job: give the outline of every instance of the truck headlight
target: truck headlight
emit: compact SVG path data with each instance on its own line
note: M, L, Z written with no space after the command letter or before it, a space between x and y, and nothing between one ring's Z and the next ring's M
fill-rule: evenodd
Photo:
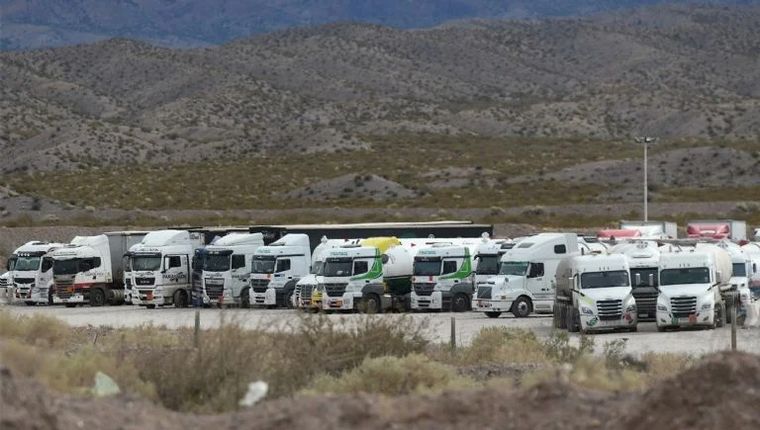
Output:
M667 306L660 304L657 305L657 310L660 311L668 311Z
M636 306L635 304L631 304L626 308L626 312L635 312L636 310Z
M705 303L707 304L703 304L701 308L703 310L710 310L712 307L713 306L712 303Z
M585 306L582 306L581 308L581 312L586 315L593 315L594 313L592 309Z
M154 295L161 295L163 292L162 288L160 287L156 287L154 290Z

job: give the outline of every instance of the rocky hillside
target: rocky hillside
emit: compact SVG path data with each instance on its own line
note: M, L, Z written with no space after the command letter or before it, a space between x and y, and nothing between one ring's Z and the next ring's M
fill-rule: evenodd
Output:
M624 139L637 132L675 138L735 139L757 136L760 130L760 45L756 44L760 18L760 7L717 8L664 6L585 18L533 21L463 21L423 30L405 30L367 24L339 24L277 32L204 49L176 50L120 38L79 46L0 54L0 150L4 155L1 171L66 169L82 167L236 159L241 157L288 151L309 152L368 148L381 136L404 134L552 137L578 136L595 139Z
M663 3L668 0L525 0L496 1L490 0L350 0L281 0L274 2L269 0L0 0L3 30L0 34L0 49L25 49L69 45L114 37L124 37L140 39L166 46L184 47L223 43L233 39L282 29L348 21L371 23L404 28L416 28L434 26L450 20L477 18L525 18L569 16ZM730 4L752 2L752 0L718 0L711 3ZM687 3L683 0L670 0L669 3Z

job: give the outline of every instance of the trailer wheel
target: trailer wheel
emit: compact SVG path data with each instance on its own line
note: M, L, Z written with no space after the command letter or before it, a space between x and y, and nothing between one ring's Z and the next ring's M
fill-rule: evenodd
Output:
M184 308L188 307L189 303L187 294L185 290L179 290L175 292L173 299L174 304L175 308Z
M99 307L105 305L105 295L104 291L100 288L94 288L90 290L90 305L94 307Z
M511 308L511 311L515 317L520 318L524 318L529 316L531 312L532 308L531 302L527 297L521 296L516 299Z
M240 299L241 305L240 303L241 308L250 308L250 288L246 288L241 292Z
M726 311L726 307L725 303L720 303L718 307L716 309L716 313L717 311L718 315L716 315L716 326L719 328L724 327L726 320L727 313Z
M461 293L457 293L452 300L451 307L453 312L464 312L468 310L469 305L469 301L466 294Z
M574 309L573 309L568 306L565 311L566 317L566 323L568 332L578 332L579 328L575 320L575 314Z
M501 314L501 312L485 312L485 315L490 318L498 318Z
M382 312L382 305L380 297L377 294L371 293L365 295L362 300L362 309L364 313L371 314L376 314Z

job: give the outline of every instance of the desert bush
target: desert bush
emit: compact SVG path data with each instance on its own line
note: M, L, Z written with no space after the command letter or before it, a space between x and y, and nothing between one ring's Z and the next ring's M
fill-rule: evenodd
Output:
M463 348L459 354L460 364L497 363L546 363L549 359L546 353L545 345L530 331L518 329L511 329L500 327L488 327L482 329L472 341L469 347Z
M474 387L475 383L471 380L457 374L456 369L441 363L431 361L428 357L418 354L412 354L405 357L397 357L387 356L365 359L361 365L338 376L334 376L326 374L317 377L305 392L315 394L324 393L351 394L363 392L390 395L400 395L414 393L423 393L438 392L449 389L458 389Z

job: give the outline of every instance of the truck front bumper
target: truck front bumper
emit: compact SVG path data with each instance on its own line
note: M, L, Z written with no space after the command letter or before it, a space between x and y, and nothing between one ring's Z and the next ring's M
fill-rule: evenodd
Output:
M624 313L620 318L612 319L601 319L595 315L581 315L581 328L585 331L602 331L618 329L622 329L636 327L638 322L635 313Z
M707 326L712 326L714 323L714 311L711 309L704 312L700 312L684 317L675 317L671 312L667 311L657 310L656 322L658 327L684 327Z
M503 313L511 311L513 301L509 300L503 300L481 299L473 299L473 311L486 312L501 312Z
M443 310L443 291L433 291L430 296L418 295L412 290L410 302L411 302L411 310L424 310L428 309L435 310Z
M132 304L142 306L163 306L169 303L166 297L154 295L154 290L133 291L131 295L132 299Z
M355 310L357 305L361 302L361 293L345 293L340 297L331 297L324 294L322 304L324 310Z
M267 288L266 292L260 293L254 292L250 294L250 304L254 306L273 306L277 304L276 299L276 290L273 288Z

